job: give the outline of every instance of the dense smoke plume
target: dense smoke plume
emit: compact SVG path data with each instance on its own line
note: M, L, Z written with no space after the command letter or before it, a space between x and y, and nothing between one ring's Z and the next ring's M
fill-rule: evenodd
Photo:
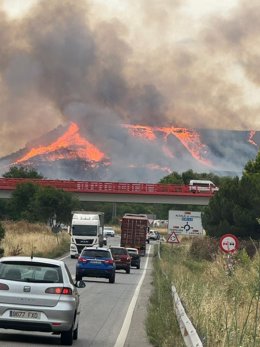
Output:
M160 161L160 154L156 146L152 152L140 139L130 137L121 124L142 124L154 126L168 126L239 130L260 129L259 102L256 97L260 80L259 69L259 44L260 22L257 17L260 7L257 1L240 1L227 13L216 17L211 14L200 26L185 33L184 27L189 28L189 19L184 9L190 1L163 0L124 0L126 8L123 17L110 14L93 0L38 0L23 17L12 19L0 8L0 73L1 141L0 156L4 156L25 146L27 142L69 121L77 122L80 126L81 133L109 155L111 160L118 161L118 168L125 164L117 158L123 158L138 163L151 162L155 156L162 167L165 163Z

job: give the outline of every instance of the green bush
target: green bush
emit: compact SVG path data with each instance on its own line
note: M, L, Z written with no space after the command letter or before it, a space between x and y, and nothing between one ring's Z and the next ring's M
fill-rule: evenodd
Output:
M260 248L259 241L253 240L243 240L241 241L240 242L240 249L242 250L244 249L249 257L251 258L249 259L253 259L257 252Z
M240 263L240 265L245 266L249 266L251 262L250 256L248 254L245 248L241 249L243 250L239 250L239 251L235 256L236 261Z

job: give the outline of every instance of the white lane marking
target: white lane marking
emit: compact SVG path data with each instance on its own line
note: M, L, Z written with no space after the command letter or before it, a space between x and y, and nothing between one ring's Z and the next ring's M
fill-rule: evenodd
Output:
M146 260L143 273L136 288L133 296L131 301L123 324L115 344L114 347L123 347L129 330L131 321L135 306L137 301L141 286L145 277L145 276L147 269L150 251L151 245L149 245L148 251L148 255Z

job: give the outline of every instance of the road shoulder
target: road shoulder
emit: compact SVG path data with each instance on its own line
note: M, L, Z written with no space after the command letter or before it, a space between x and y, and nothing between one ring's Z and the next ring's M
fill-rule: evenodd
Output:
M133 314L130 326L127 337L125 342L124 347L152 347L148 340L146 333L145 321L147 316L147 311L148 307L149 299L151 295L152 287L152 267L153 249L152 249L149 256L147 269L144 280L142 284Z

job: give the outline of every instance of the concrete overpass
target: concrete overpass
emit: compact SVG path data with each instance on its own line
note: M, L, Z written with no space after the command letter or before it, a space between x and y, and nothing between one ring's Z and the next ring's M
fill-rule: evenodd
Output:
M164 184L136 183L112 182L83 181L65 180L26 179L10 179L0 178L0 198L10 198L17 185L22 183L29 182L43 186L49 186L69 192L82 201L106 202L145 203L172 204L209 205L208 204L210 199L215 193L211 191L205 192L194 191L196 192L191 192L188 185Z

